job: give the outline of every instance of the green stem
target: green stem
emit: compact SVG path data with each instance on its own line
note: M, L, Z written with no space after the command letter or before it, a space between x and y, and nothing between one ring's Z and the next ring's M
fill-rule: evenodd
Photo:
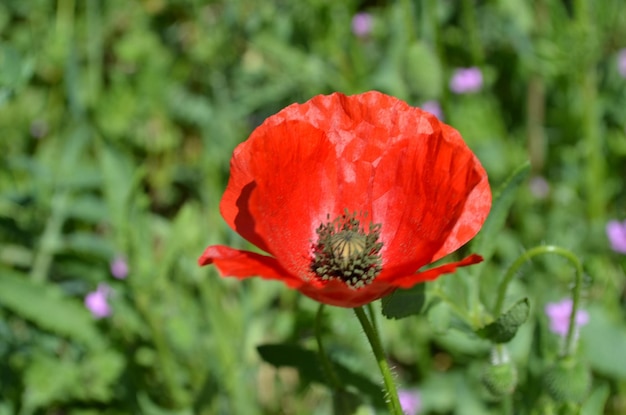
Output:
M597 94L597 76L595 67L590 67L583 75L581 84L582 92L582 102L583 108L582 124L583 136L585 141L586 149L584 160L586 160L586 173L585 175L589 217L595 220L602 218L605 210L605 197L606 193L603 186L598 184L606 183L605 176L604 140L601 130L598 113Z
M589 0L575 0L573 4L574 21L572 23L577 30L582 31L584 35L582 44L578 45L579 50L588 51L584 55L584 59L580 59L578 71L573 71L575 75L575 82L579 85L581 108L581 136L584 141L585 151L584 155L585 175L585 188L589 219L596 220L602 219L605 211L607 193L601 184L606 182L604 150L605 145L602 130L600 104L598 98L598 74L596 69L599 58L595 44L598 40L596 25L592 6L593 2Z
M369 318L372 324L375 331L378 332L378 329L376 317L374 309L371 302L366 305L369 314Z
M61 36L62 41L66 41L73 36L74 23L75 9L75 0L59 0L57 4L56 17L56 30L58 35Z
M40 244L33 261L33 266L30 273L31 279L37 283L42 283L46 281L55 254L58 247L58 241L62 232L62 228L66 218L69 195L66 191L59 191L53 197L51 203L51 212L45 226L43 234L40 240Z
M103 59L102 12L101 4L99 0L91 0L86 2L87 46L87 71L89 102L91 106L95 105L98 99L102 85Z
M505 396L502 401L502 406L503 414L506 415L512 415L514 414L513 407L513 399L512 394L508 394L510 395Z
M464 28L465 28L468 38L468 48L471 54L472 64L476 66L481 66L484 60L482 47L477 27L476 20L475 5L473 0L462 0L461 5L461 10Z
M354 311L368 339L382 375L387 395L387 404L391 414L396 415L403 415L403 413L399 400L397 391L390 368L385 357L378 331L375 328L366 315L363 307L356 307Z
M417 35L415 29L413 7L411 1L407 0L402 0L402 6L404 21L404 27L406 31L408 44L413 43Z
M322 320L324 305L320 303L315 321L315 335L318 347L318 353L326 376L333 389L338 390L343 388L340 380L336 373L328 356L324 348L322 340Z
M533 172L538 173L544 168L546 145L544 130L545 118L545 86L543 78L539 74L535 73L531 75L527 90L527 119L526 119L528 142L528 148L529 156Z
M533 173L537 174L544 168L546 153L546 142L544 126L545 122L546 91L545 80L545 71L539 67L531 73L527 88L526 105L526 116L527 136L529 157ZM547 9L546 0L535 0L535 26L533 36L533 43L538 44L547 36L545 28L551 26L549 19L550 15Z
M581 290L583 281L583 273L582 264L575 254L568 250L557 246L549 245L534 248L527 251L514 261L507 271L498 289L498 295L494 311L494 318L501 315L507 289L517 270L527 261L536 256L544 254L555 254L563 257L575 266L576 276L572 296L573 301L571 314L569 320L569 324L562 355L566 356L573 353L575 345L575 333L576 329L575 325L576 315L579 307Z

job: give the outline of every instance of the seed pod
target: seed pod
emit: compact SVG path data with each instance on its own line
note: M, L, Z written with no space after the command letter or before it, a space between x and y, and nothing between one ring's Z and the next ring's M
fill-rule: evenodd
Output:
M571 402L580 403L586 398L590 388L592 379L591 374L587 366L574 357L565 357L558 360L544 375L544 384L549 395L557 402Z
M511 361L499 364L489 364L484 367L481 376L481 380L483 384L493 397L500 398L512 394L516 388L518 379L517 370L514 364Z

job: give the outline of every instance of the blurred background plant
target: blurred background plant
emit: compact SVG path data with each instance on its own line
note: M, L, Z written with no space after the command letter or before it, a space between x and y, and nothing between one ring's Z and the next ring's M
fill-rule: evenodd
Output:
M0 9L0 414L329 414L332 400L322 380L287 367L277 369L261 361L256 345L289 341L316 350L313 332L316 304L274 282L221 280L212 269L199 269L195 261L207 244L246 245L222 221L217 207L227 180L230 153L264 118L289 104L334 91L353 93L376 89L430 110L460 131L484 164L495 188L524 160L531 160L531 177L518 188L504 227L492 242L494 254L490 262L427 285L426 296L440 299L420 315L397 321L380 321L387 350L412 413L501 414L499 398L488 394L481 382L481 369L490 359L490 345L463 327L450 304L467 308L469 321L493 305L502 270L528 248L543 243L557 244L576 252L585 265L584 310L578 355L594 376L581 401L583 414L626 413L626 262L615 225L626 219L626 11L621 0L308 1L198 0L3 0ZM549 306L569 297L573 271L563 259L541 256L525 266L510 287L507 307L520 297L530 298L530 319L507 346L518 386L506 392L519 414L546 413L560 401L541 387L541 373L556 360L562 336ZM349 370L378 385L376 366L349 310L328 308L325 322L328 352ZM374 397L359 408L362 414L377 410ZM466 292L478 292L479 301L468 303Z

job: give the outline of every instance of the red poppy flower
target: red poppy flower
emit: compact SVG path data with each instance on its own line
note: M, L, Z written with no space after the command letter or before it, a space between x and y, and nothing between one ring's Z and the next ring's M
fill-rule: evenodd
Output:
M357 307L383 297L397 288L407 288L483 259L478 255L420 272L423 267L453 252L474 237L487 217L491 204L491 195L486 173L478 160L466 145L457 131L426 112L379 92L368 92L350 97L339 93L326 96L317 96L303 104L293 104L270 117L233 151L229 183L221 201L220 210L228 225L248 241L270 255L235 249L222 245L208 247L199 259L199 265L214 264L223 276L243 278L254 276L278 280L320 302L343 307Z

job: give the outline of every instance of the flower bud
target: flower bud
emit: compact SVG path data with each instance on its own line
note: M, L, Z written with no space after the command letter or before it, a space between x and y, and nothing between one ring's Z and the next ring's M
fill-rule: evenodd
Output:
M514 392L517 385L518 376L516 367L512 362L508 361L503 363L486 365L483 369L481 376L481 380L483 384L493 397L500 398L509 395Z
M569 356L559 359L544 375L544 384L550 396L557 402L582 402L586 397L591 386L591 374L587 366L575 358Z

